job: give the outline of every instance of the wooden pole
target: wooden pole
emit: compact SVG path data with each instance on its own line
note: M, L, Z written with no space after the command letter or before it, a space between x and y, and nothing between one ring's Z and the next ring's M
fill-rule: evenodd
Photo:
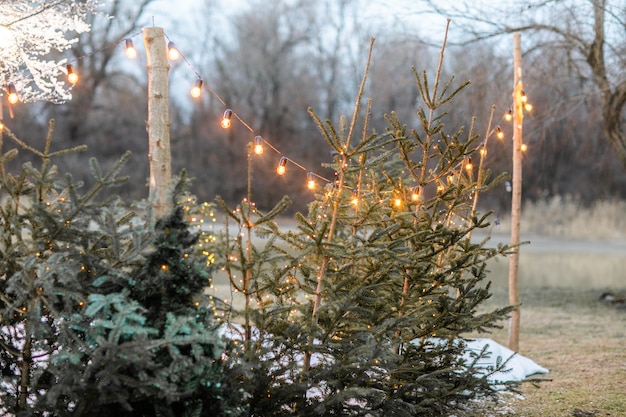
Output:
M519 348L519 338L521 315L519 304L518 281L521 205L522 183L522 146L523 106L522 97L523 93L522 74L521 37L520 33L514 33L514 88L513 97L514 101L513 118L513 159L511 221L511 235L510 244L515 248L509 259L509 274L508 278L509 290L509 304L517 307L512 313L509 325L509 338L508 345L510 349L517 352Z
M146 50L148 78L148 114L147 127L149 143L149 161L150 167L149 190L149 202L154 205L155 219L164 215L170 210L171 203L169 193L172 175L171 166L170 134L169 93L168 75L170 67L167 58L167 50L163 28L153 27L147 27L142 30Z

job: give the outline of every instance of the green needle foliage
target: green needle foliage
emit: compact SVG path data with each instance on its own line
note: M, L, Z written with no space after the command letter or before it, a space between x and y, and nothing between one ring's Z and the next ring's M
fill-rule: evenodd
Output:
M28 162L17 175L11 174L8 163L17 151L11 148L0 160L2 202L0 215L0 414L26 416L205 416L240 415L239 392L229 387L228 370L221 358L223 347L213 304L202 290L211 283L206 258L197 249L197 235L191 233L181 205L154 225L127 208L115 197L98 202L100 191L126 181L118 175L130 154L125 154L109 172L104 173L95 159L89 161L95 184L84 192L69 174L61 178L51 160L81 148L50 153L51 125L44 151L35 150L6 130L4 134L21 148L32 152L43 161L38 169ZM172 195L176 200L183 195L186 181L183 175Z
M478 135L460 128L451 131L444 123L447 108L467 83L454 88L452 80L440 87L438 74L431 90L426 73L413 72L423 101L417 113L419 125L409 129L392 113L387 116L389 127L382 133L371 132L367 125L368 108L360 125L364 134L355 138L361 93L351 122L341 119L338 126L311 113L335 158L331 166L336 172L335 181L318 190L307 214L297 214L297 230L281 231L272 220L282 209L282 202L267 216L253 209L249 199L233 210L221 204L239 232L234 239L224 235L215 250L236 289L246 298L243 311L233 312L233 334L237 347L230 356L248 367L240 382L250 396L246 400L252 416L441 416L457 408L469 407L471 399L495 392L476 365L482 354L464 358L463 334L492 329L511 310L507 307L487 312L479 312L480 304L490 296L486 266L487 260L505 253L506 247L490 248L471 239L472 232L488 227L488 214L478 215L474 202L482 192L501 182L503 177L489 180L488 172L468 163L479 160ZM260 240L250 243L255 231Z

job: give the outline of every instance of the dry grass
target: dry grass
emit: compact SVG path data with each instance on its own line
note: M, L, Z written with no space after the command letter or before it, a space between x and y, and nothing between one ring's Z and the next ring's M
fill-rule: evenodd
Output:
M594 290L580 291L574 289L534 288L521 295L527 301L522 308L522 326L520 338L520 353L550 369L550 374L537 377L545 380L536 385L530 382L522 383L520 396L503 396L503 404L492 409L487 415L504 415L518 417L573 417L578 412L581 417L587 411L589 416L626 416L626 311L598 302L599 292ZM505 328L494 333L492 337L500 343L507 344L506 322ZM502 289L494 294L496 300L507 299Z

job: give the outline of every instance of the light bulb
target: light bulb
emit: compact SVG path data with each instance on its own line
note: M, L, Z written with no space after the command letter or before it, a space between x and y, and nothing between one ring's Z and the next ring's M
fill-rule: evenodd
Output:
M125 42L125 52L126 56L130 59L133 59L137 57L137 52L135 48L134 47L132 39L126 39Z
M203 81L202 79L198 79L190 91L190 95L195 98L199 98L201 96L202 92L203 85Z
M453 175L452 173L447 176L447 180L448 184L453 184L455 179L454 173Z
M174 61L179 59L180 57L180 53L173 42L170 41L168 44L168 57L169 59Z
M307 175L307 185L308 189L312 190L315 189L316 184L315 181L315 177L313 172L308 172Z
M0 129L1 131L4 127L4 124L3 120L0 119Z
M520 99L522 103L526 103L528 100L528 98L525 92L522 90L521 94Z
M528 112L532 111L533 107L531 103L526 102L524 105L524 109Z
M354 189L352 192L352 199L351 201L353 205L357 206L359 201L359 194L357 189Z
M512 109L509 109L507 113L505 113L504 118L507 121L511 121L513 117L513 114Z
M397 196L394 200L394 206L398 208L400 208L402 205L402 199L398 197Z
M473 166L471 158L468 158L468 160L465 165L466 172L467 171L471 171L473 170Z
M264 149L263 148L263 143L262 145L263 140L262 137L257 135L255 138L255 143L254 150L255 154L259 155L263 154Z
M421 187L417 186L413 188L411 196L411 200L415 202L419 201L420 197L420 188Z
M283 156L280 159L277 169L277 171L276 169L278 175L284 175L286 171L287 158Z
M9 83L6 87L7 91L7 99L10 104L15 104L17 103L19 99L16 90L15 86L13 83Z
M221 127L225 129L230 128L231 124L232 115L233 113L231 109L227 109L224 113L223 117L221 121Z
M487 154L487 150L484 143L485 142L481 142L478 148L479 149L479 153L481 156L485 156Z
M78 81L78 76L74 71L73 67L70 63L66 65L67 73L67 80L70 84L75 85Z
M500 127L498 126L496 129L496 135L497 139L501 139L500 140L504 138L504 133Z
M523 152L526 152L528 148L529 147L525 144L521 144L520 150Z

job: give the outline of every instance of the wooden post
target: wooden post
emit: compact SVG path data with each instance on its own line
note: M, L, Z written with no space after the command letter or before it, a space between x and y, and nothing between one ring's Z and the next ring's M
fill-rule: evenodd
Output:
M516 246L509 258L509 274L508 278L509 290L509 304L517 306L511 315L509 326L509 336L508 347L516 353L519 349L519 338L521 315L519 304L518 281L521 205L522 183L522 147L523 107L522 96L523 92L522 75L521 38L520 33L514 33L514 86L513 99L514 103L513 116L513 154L512 191L511 218L511 232L510 245Z
M169 86L168 75L170 66L167 57L167 50L163 28L153 27L147 27L142 30L146 50L148 79L148 114L147 127L149 143L149 160L150 168L149 191L149 202L154 205L155 218L161 217L169 211L171 204L169 193L172 175L171 167L170 132L171 121L169 111Z

